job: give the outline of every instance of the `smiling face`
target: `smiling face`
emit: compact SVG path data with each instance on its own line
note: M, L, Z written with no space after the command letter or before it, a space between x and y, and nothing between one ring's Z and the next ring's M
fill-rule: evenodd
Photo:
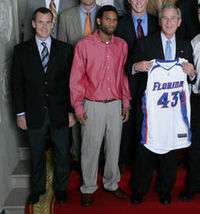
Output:
M139 16L144 14L146 10L148 2L148 0L128 0L130 5L131 5L131 9L133 14Z
M160 24L162 32L164 33L167 38L171 38L175 33L178 27L180 26L181 22L181 18L180 18L178 13L176 9L174 8L167 8L163 10L160 19Z
M42 39L45 39L49 37L51 33L51 31L53 27L53 18L51 13L46 13L44 14L40 12L39 11L36 15L35 20L32 21L32 25L35 30L36 36Z
M81 0L81 3L86 6L90 6L94 4L95 2L95 0Z

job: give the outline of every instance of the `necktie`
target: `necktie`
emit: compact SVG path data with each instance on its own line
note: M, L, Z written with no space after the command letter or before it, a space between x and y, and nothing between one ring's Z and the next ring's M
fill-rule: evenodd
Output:
M142 19L137 19L137 25L138 23L137 28L137 38L140 39L143 37L144 37L144 34L142 26L141 22L142 24Z
M86 13L85 23L84 32L84 36L86 36L90 34L91 34L92 30L91 25L91 20L90 13Z
M172 53L171 44L171 40L167 40L166 42L165 49L165 60L172 60Z
M55 24L57 16L56 4L55 4L54 0L51 0L49 5L49 9L50 9L53 15L53 23Z
M49 59L49 52L45 42L42 42L41 44L43 47L43 49L41 53L41 59L43 68L46 73L46 71Z

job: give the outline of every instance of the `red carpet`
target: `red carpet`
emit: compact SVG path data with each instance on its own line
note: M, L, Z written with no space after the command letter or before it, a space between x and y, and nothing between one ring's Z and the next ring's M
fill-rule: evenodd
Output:
M51 207L51 214L98 214L105 214L109 213L118 214L131 214L135 213L140 214L146 214L150 213L157 214L200 214L200 194L196 196L192 202L182 202L177 199L178 195L183 188L184 181L185 175L185 170L181 168L178 169L177 180L174 190L172 194L172 203L166 206L162 205L158 200L157 192L156 194L155 189L154 183L152 186L150 192L146 195L145 200L142 204L138 205L133 205L128 201L124 201L114 198L114 196L109 193L103 191L101 183L102 179L99 175L99 190L94 194L95 201L92 207L82 207L80 204L80 198L79 185L80 187L79 172L73 172L70 178L68 191L69 197L68 203L61 205L57 204L52 200ZM120 184L120 187L124 190L130 195L130 189L128 185L130 176L130 172L127 170L122 177Z

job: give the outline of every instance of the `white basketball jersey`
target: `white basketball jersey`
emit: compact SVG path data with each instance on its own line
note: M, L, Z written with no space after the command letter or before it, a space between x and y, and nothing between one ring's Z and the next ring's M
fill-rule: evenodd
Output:
M184 59L179 58L172 61L157 60L153 60L153 65L151 69L148 73L148 77L146 90L142 102L142 108L144 117L142 127L142 138L141 142L146 148L155 153L160 154L164 154L172 150L183 148L190 146L191 142L190 141L191 137L190 128L190 96L188 84L187 79L187 75L183 72L182 67L182 63L187 61Z

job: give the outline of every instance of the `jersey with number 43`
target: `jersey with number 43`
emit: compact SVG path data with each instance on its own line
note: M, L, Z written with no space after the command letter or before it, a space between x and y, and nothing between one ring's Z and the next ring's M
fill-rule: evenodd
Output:
M164 154L172 150L189 147L191 143L190 141L191 137L190 128L190 96L188 84L187 79L187 75L183 71L182 67L182 63L187 61L185 59L179 58L172 61L157 60L153 60L153 64L151 69L148 73L147 87L146 88L145 94L142 100L142 108L144 117L142 127L142 138L141 142L146 148L155 153L160 154Z

